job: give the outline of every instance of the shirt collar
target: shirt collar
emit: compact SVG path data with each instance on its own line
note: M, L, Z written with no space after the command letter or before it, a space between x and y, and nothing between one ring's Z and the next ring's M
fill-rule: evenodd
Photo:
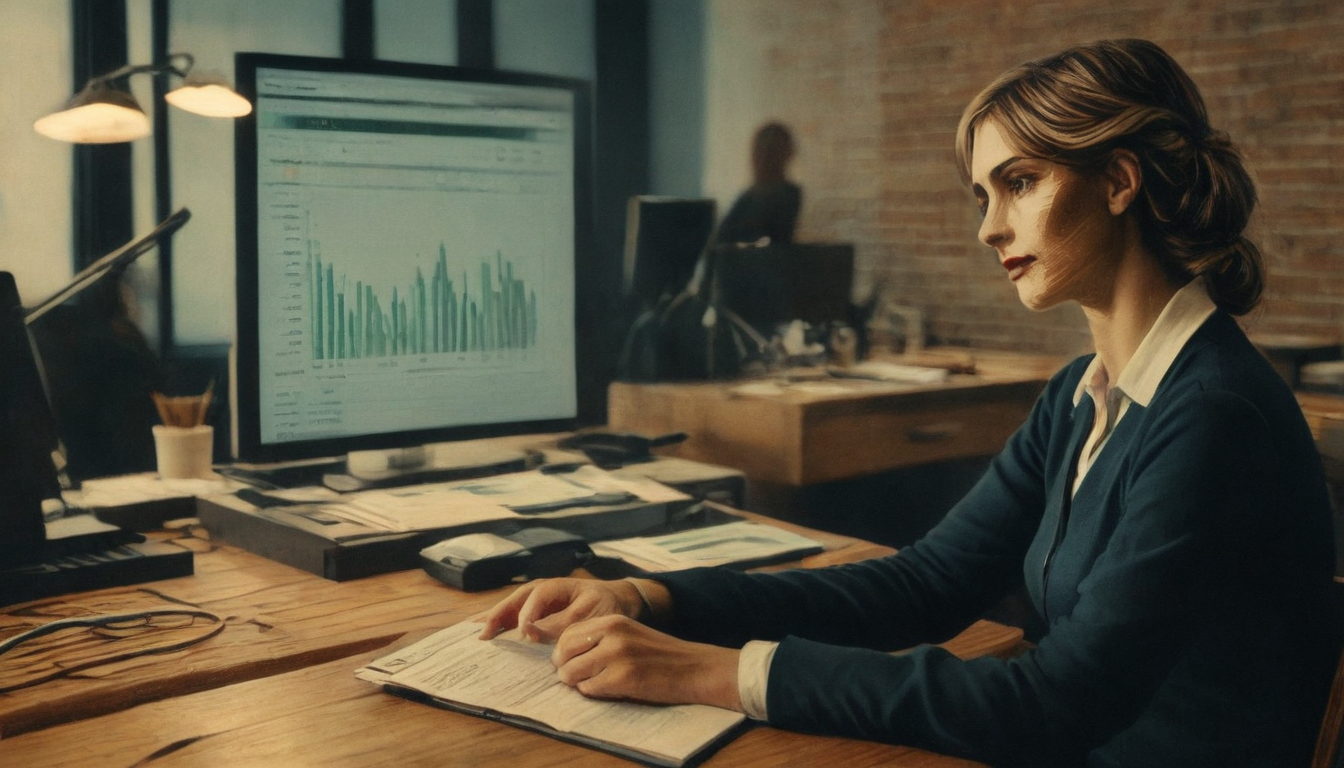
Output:
M1154 396L1158 386L1185 344L1216 309L1201 279L1194 279L1177 291L1162 311L1119 376L1114 378L1114 387L1135 403L1146 408ZM1083 374L1073 396L1073 402L1076 407L1087 388L1102 367L1100 358L1095 356Z

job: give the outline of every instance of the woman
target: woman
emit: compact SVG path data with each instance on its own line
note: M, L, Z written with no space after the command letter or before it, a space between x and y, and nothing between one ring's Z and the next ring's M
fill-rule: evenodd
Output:
M972 490L927 537L892 557L828 569L765 575L702 570L619 582L561 580L525 586L490 611L484 636L517 624L533 637L552 640L560 678L588 695L733 706L780 727L904 743L1004 765L1305 765L1320 721L1333 653L1324 600L1334 565L1328 501L1310 434L1292 395L1231 318L1254 307L1262 289L1260 253L1241 235L1256 200L1252 183L1228 138L1211 129L1194 83L1158 46L1121 39L1080 46L1005 73L971 102L957 130L957 157L984 215L979 238L992 247L1025 306L1040 310L1073 300L1084 309L1096 350L1053 376L1030 416ZM1004 594L1017 574L1025 574L1029 595L1048 629L1036 647L1018 658L962 661L930 646L897 657L874 652L950 638Z
M781 123L771 122L760 127L754 135L751 156L754 183L738 197L715 232L715 241L721 243L756 243L764 239L773 244L790 244L792 240L801 204L801 189L787 179L787 167L794 154L794 142L789 129Z

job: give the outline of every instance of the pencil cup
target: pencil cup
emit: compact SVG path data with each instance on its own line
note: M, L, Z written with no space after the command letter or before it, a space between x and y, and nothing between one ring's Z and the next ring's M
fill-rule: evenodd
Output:
M155 441L158 474L163 478L206 478L212 475L213 426L207 425L184 427L156 425L152 428Z

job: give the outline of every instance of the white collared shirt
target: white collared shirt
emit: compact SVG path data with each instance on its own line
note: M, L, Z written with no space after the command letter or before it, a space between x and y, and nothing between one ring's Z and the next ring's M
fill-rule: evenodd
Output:
M1079 456L1072 493L1076 492L1088 470L1092 467L1115 427L1128 411L1132 402L1148 408L1160 383L1189 339L1215 311L1215 306L1207 293L1203 280L1195 279L1177 291L1164 308L1113 385L1099 357L1095 357L1084 372L1074 394L1073 401L1076 407L1085 392L1093 398L1097 416L1094 426ZM768 720L766 692L770 665L779 643L766 641L751 641L744 646L739 658L738 675L739 694L744 713L753 719Z
M1093 399L1097 417L1093 428L1079 455L1072 492L1076 493L1087 472L1095 462L1115 427L1134 403L1146 408L1150 405L1158 386L1189 339L1215 311L1215 306L1209 297L1202 280L1196 279L1181 288L1169 301L1113 384L1099 356L1093 359L1083 374L1073 396L1073 402L1076 407L1085 392Z

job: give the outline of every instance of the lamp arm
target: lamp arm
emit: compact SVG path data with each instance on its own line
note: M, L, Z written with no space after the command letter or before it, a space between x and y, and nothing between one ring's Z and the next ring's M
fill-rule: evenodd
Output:
M194 57L187 53L173 53L168 55L166 60L154 64L126 65L103 75L96 76L90 80L90 84L97 83L105 83L137 74L147 73L154 74L167 73L185 79L188 73L194 65ZM174 61L182 60L182 66L175 66Z
M118 266L126 265L157 245L159 241L177 231L192 216L188 209L182 208L162 222L151 232L105 255L75 275L67 285L33 307L24 310L24 322L30 325L58 305L97 282Z

